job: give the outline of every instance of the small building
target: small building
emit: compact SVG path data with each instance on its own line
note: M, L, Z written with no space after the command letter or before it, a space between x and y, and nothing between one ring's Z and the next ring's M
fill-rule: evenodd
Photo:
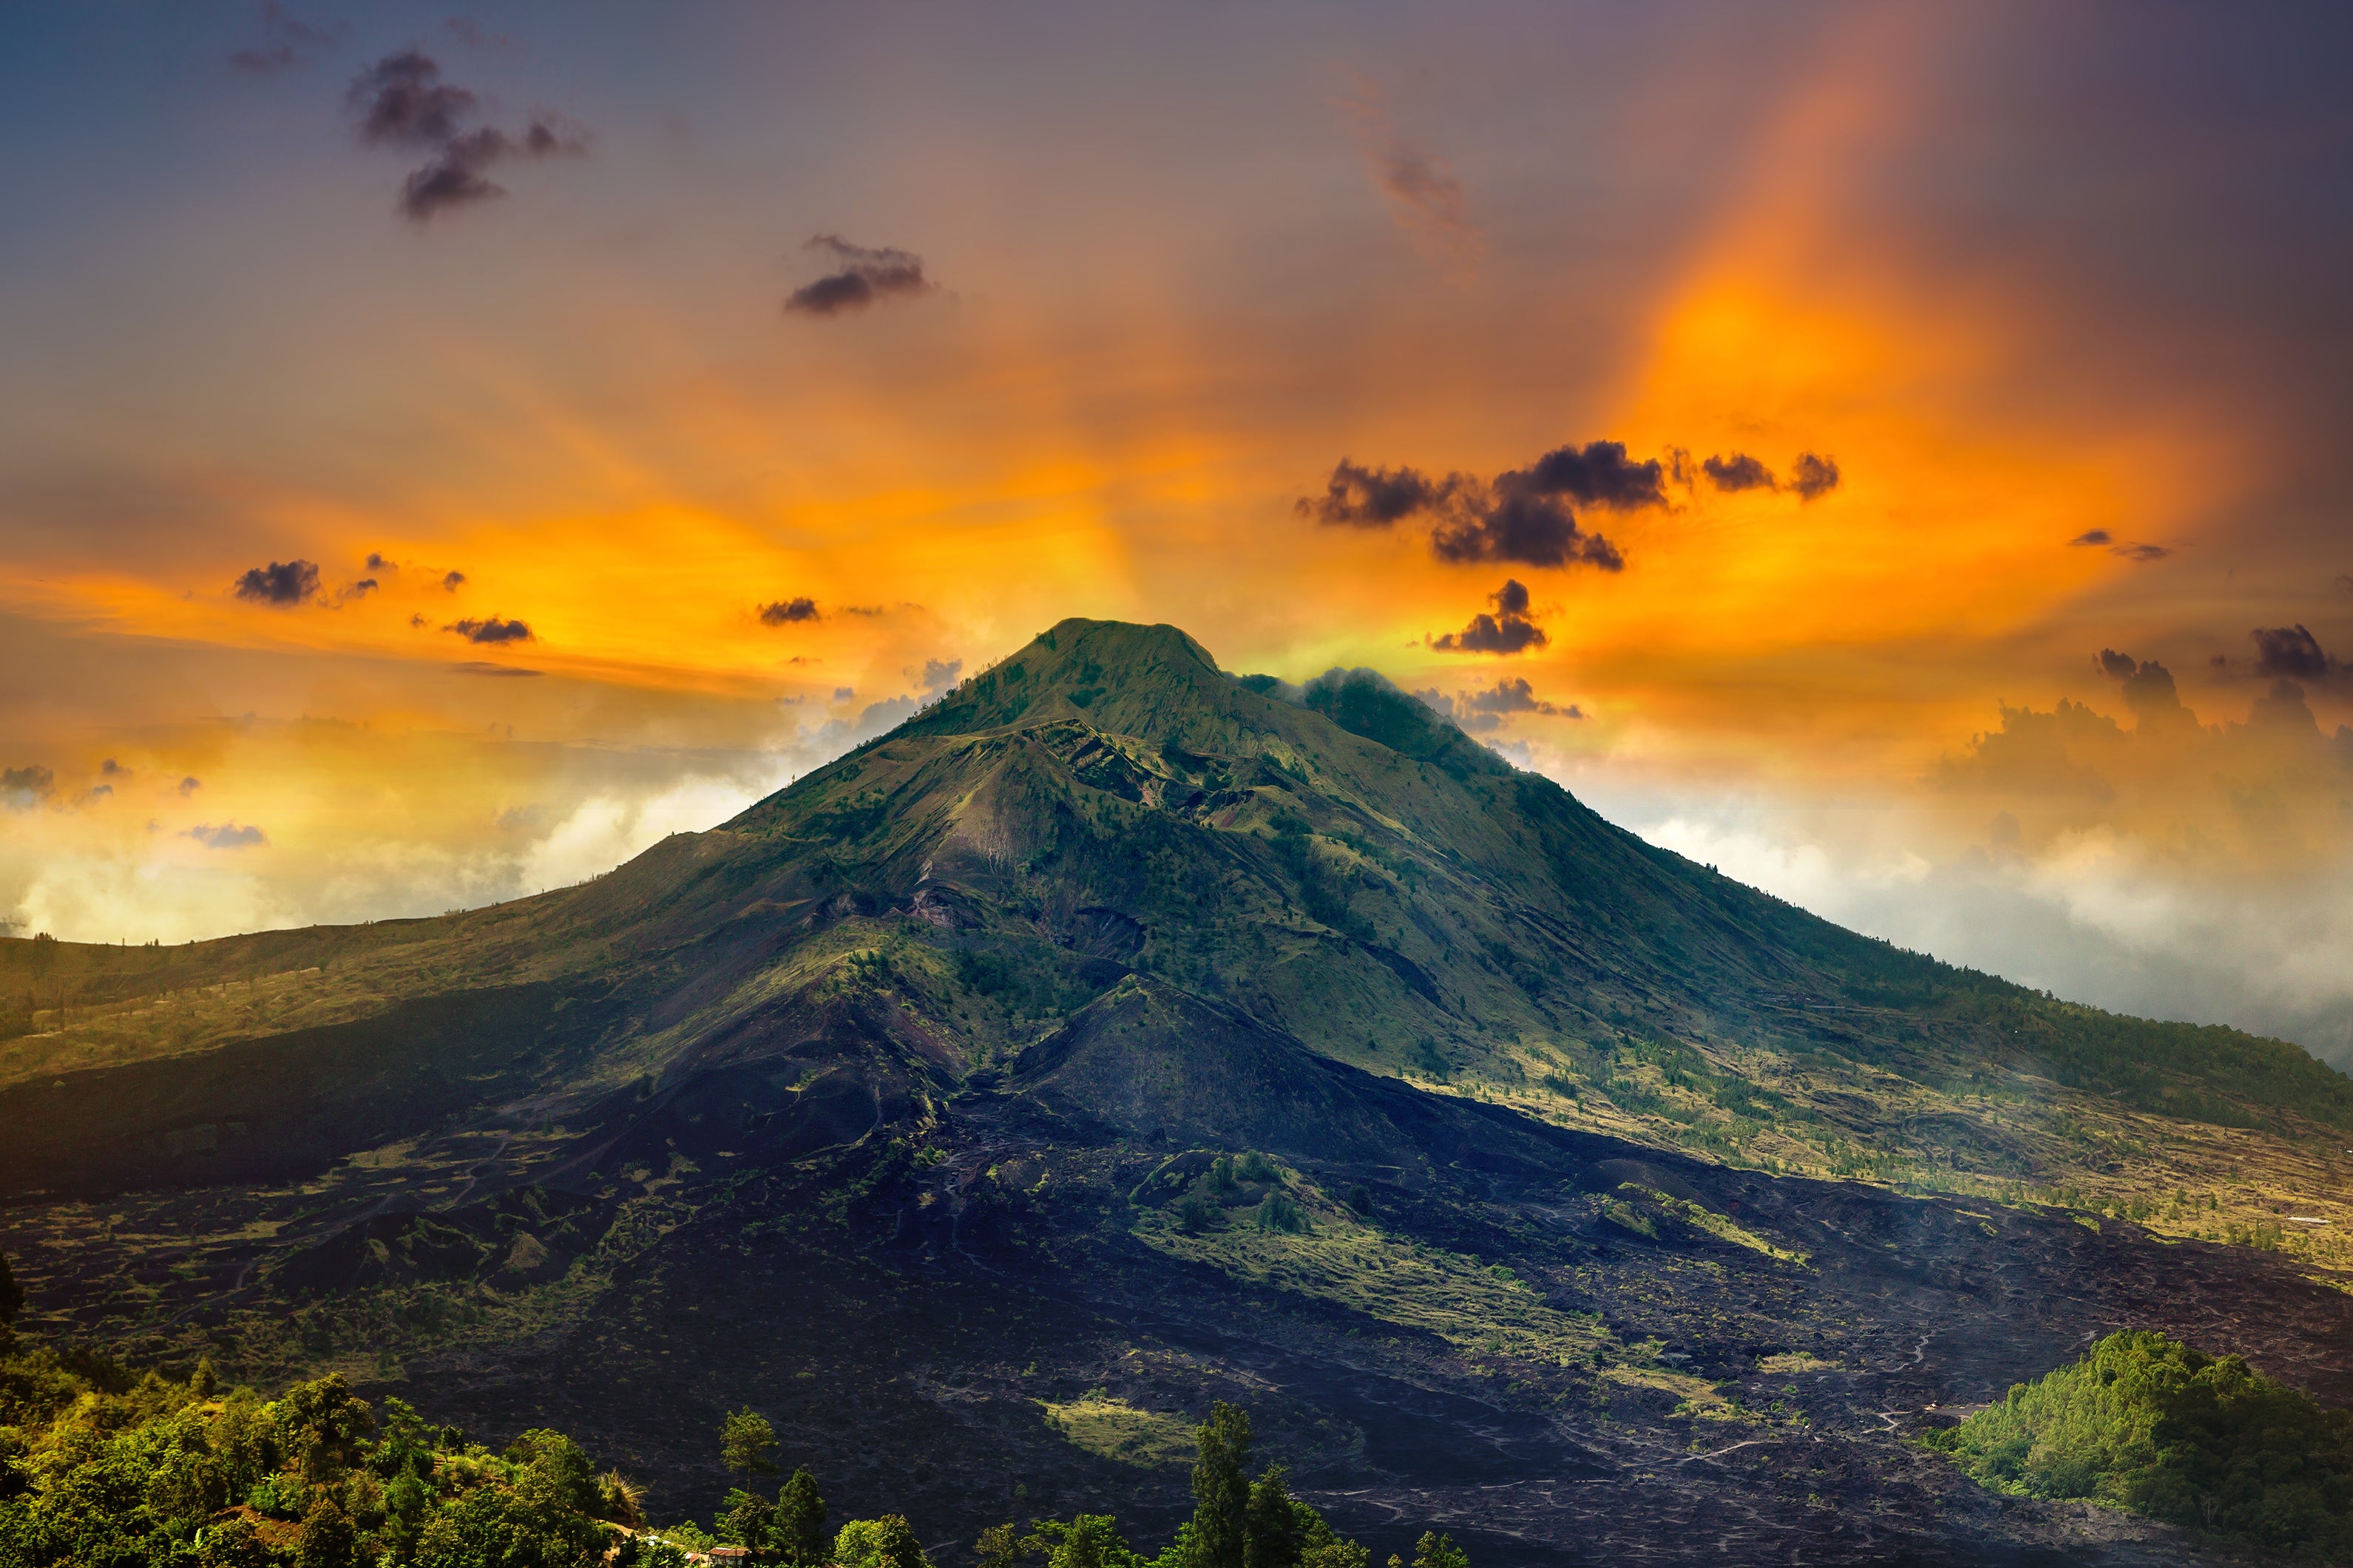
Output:
M745 1568L752 1557L751 1550L739 1545L716 1545L710 1550L708 1557L714 1568Z

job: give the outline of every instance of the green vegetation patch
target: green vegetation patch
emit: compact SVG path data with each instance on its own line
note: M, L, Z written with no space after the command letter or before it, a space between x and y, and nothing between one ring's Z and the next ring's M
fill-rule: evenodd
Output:
M1101 1457L1141 1468L1158 1468L1186 1461L1193 1456L1196 1427L1179 1417L1145 1411L1098 1390L1067 1403L1040 1402L1048 1418L1067 1442Z
M1235 1279L1335 1302L1399 1328L1434 1334L1460 1350L1527 1357L1564 1364L1586 1360L1596 1348L1616 1348L1611 1336L1590 1318L1552 1310L1526 1284L1474 1258L1388 1236L1351 1210L1293 1184L1262 1200L1253 1222L1218 1228L1198 1224L1198 1198L1138 1216L1136 1237L1164 1254L1213 1267ZM1294 1214L1299 1229L1281 1228L1264 1217L1277 1196Z
M2253 1373L2239 1356L2211 1357L2157 1332L2127 1331L2104 1338L2076 1363L2010 1390L2004 1401L1921 1441L1950 1456L1985 1487L2015 1495L2087 1500L2285 1552L2338 1560L2353 1554L2353 1412L2322 1409L2309 1395Z

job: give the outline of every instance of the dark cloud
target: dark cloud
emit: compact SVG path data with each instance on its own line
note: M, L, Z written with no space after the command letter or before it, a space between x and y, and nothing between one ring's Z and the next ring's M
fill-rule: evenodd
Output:
M440 584L446 592L453 593L468 581L465 574L457 570L451 570L445 574Z
M854 699L855 695L854 688L844 686L834 688L833 700L839 701L845 701Z
M112 797L115 792L112 785L106 784L99 784L88 789L82 796L82 804L94 805L102 800Z
M430 624L427 617L417 613L412 613L407 623L412 629L422 629Z
M265 42L232 52L227 59L237 69L258 75L270 75L299 63L304 56L333 45L343 29L339 26L332 30L315 26L286 15L275 0L267 0L261 9Z
M1433 529L1430 545L1439 559L1451 563L1511 563L1540 567L1559 567L1581 563L1613 572L1623 569L1623 558L1613 543L1600 534L1584 532L1567 507L1558 500L1514 487L1507 489L1501 482L1483 504L1461 509Z
M351 584L345 591L347 597L359 597L377 590L380 584L375 578L364 578Z
M185 798L190 796L202 787L202 781L191 774L183 778L176 786L176 792Z
M1841 481L1841 471L1834 458L1823 457L1809 451L1800 453L1793 462L1790 483L1802 500L1810 501L1836 489Z
M116 759L110 757L103 760L100 773L101 778L128 777L132 770L120 763Z
M1581 710L1573 705L1565 708L1535 697L1528 679L1520 678L1510 679L1499 679L1492 689L1472 693L1460 700L1460 708L1468 712L1499 715L1525 712L1556 716L1583 717Z
M1626 510L1666 504L1663 485L1666 471L1661 460L1629 461L1624 445L1615 441L1593 441L1581 447L1567 445L1545 455L1527 468L1504 475L1496 481L1499 488L1510 486L1545 496L1567 495L1582 503Z
M443 81L438 62L414 48L388 55L361 72L348 89L347 103L356 119L358 138L369 144L438 148L457 139L461 122L472 115L479 101L475 93Z
M494 127L481 127L450 140L434 159L410 174L404 182L399 207L407 217L422 223L442 210L505 195L506 190L488 177L487 169L514 157L536 158L586 152L585 138L547 119L534 119L519 137L512 137Z
M918 296L934 290L938 286L925 275L920 257L896 248L859 247L832 233L811 237L804 248L829 253L839 265L838 269L792 292L784 302L785 310L823 317L864 309L879 301L895 298Z
M1585 716L1577 705L1559 706L1536 697L1527 679L1500 679L1493 688L1451 698L1434 689L1413 691L1412 696L1471 733L1492 734L1504 727L1511 714L1525 713L1581 719Z
M397 207L410 220L422 222L445 210L502 195L505 190L488 176L490 168L510 160L585 153L586 134L550 110L536 113L521 133L511 133L491 125L467 126L480 104L476 93L444 81L438 62L414 48L385 57L355 78L347 96L359 139L366 144L429 149L433 156L405 178Z
M2111 554L2142 563L2161 560L2172 553L2167 547L2143 542L2117 542L2108 530L2094 528L2067 541L2071 547L2105 547Z
M960 675L962 660L943 661L934 659L926 659L921 678L923 687L927 692L944 690L955 686Z
M2104 673L2121 683L2124 699L2143 727L2189 719L2189 711L2180 701L2174 677L2165 666L2154 660L2137 661L2132 656L2104 647L2096 658Z
M1431 640L1430 646L1440 651L1513 655L1547 645L1548 636L1527 616L1531 601L1527 588L1515 580L1508 579L1490 598L1496 607L1496 614L1478 613L1461 633L1449 633Z
M453 672L467 675L503 678L534 678L543 674L540 670L527 668L501 665L482 661L466 661L450 666Z
M459 635L473 644L499 645L534 640L531 628L519 619L501 619L494 615L486 618L464 618L442 627L443 631Z
M2258 648L2254 668L2257 675L2305 680L2325 680L2345 672L2348 667L2326 653L2316 637L2306 626L2299 623L2292 627L2254 628L2249 634Z
M53 799L56 793L53 770L36 764L0 770L0 805L14 811L30 810Z
M266 566L249 569L235 583L234 593L237 598L280 607L301 605L315 596L321 581L317 564L299 558L286 563L272 562Z
M770 626L816 621L821 618L816 602L809 596L797 596L786 601L772 602L759 607L756 613L760 624Z
M364 561L364 569L373 573L390 574L397 572L397 564L378 552L371 552Z
M259 826L226 822L218 825L198 825L184 831L178 836L193 839L211 849L231 849L266 845L266 837Z
M1301 498L1294 502L1295 514L1326 524L1369 528L1389 527L1417 513L1434 510L1477 482L1459 474L1434 480L1410 467L1372 469L1344 458L1335 467L1322 498Z
M1700 465L1704 474L1718 491L1736 492L1757 489L1778 489L1778 483L1772 473L1762 461L1748 454L1736 452L1729 455L1713 455Z

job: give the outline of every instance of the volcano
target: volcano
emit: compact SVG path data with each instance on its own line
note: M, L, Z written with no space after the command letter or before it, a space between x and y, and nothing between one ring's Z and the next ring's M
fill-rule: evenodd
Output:
M166 950L0 942L0 973L70 995L69 1019L0 1053L0 1239L32 1296L31 1326L166 1363L200 1354L265 1384L326 1368L485 1434L561 1426L650 1481L656 1513L709 1513L723 1486L710 1437L722 1410L750 1402L853 1511L904 1510L944 1552L1003 1518L1113 1507L1134 1531L1166 1531L1190 1508L1172 1437L1218 1397L1249 1405L1298 1491L1385 1554L1439 1527L1486 1563L2142 1559L2182 1549L2164 1526L1985 1492L1905 1439L2117 1327L2161 1328L2342 1403L2353 1301L2330 1257L2231 1243L2284 1201L2333 1202L2353 1084L2293 1047L2229 1030L2114 1017L1859 936L1627 834L1368 670L1304 683L1231 674L1175 627L1064 621L901 725L707 833L677 835L589 884L433 920L274 932Z

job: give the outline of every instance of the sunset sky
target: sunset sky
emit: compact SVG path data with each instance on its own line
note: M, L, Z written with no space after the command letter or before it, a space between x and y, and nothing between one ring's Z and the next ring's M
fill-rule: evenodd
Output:
M1237 673L1372 666L1633 830L1865 931L2106 1006L2254 1026L2353 1060L2353 15L2323 6L1621 5L1441 6L403 6L78 5L0 11L0 919L16 933L133 942L465 907L593 875L670 831L710 826L1070 615L1176 623Z

